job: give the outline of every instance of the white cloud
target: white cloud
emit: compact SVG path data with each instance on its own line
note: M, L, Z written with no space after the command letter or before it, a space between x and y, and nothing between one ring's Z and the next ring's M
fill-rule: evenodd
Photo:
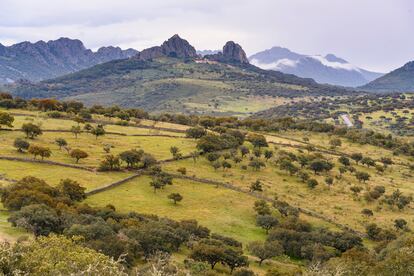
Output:
M252 59L250 62L254 65L260 68L267 70L282 70L283 68L290 67L296 67L296 66L298 62L297 60L285 59L281 59L275 62L269 63L262 63L258 60L256 59Z
M344 63L328 61L326 58L319 55L310 56L310 57L317 60L324 65L333 68L338 69L342 69L350 71L360 71L360 69L354 65L349 63Z

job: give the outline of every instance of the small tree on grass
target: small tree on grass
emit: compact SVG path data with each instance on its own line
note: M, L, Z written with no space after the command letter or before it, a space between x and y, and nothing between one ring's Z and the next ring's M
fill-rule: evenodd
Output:
M74 149L70 152L70 156L76 160L76 163L78 163L80 159L84 159L88 157L88 155L85 151L78 149Z
M186 175L187 172L185 167L180 167L182 168L178 168L177 171L178 172L182 174L182 175Z
M330 140L329 142L332 148L340 147L342 144L341 140L337 138Z
M60 184L58 188L61 192L63 194L70 198L73 201L80 201L86 198L86 196L85 192L86 188L80 186L78 182L70 179L64 179L60 181Z
M49 148L35 145L30 145L28 152L33 155L34 155L35 160L37 156L41 156L41 159L47 158L51 156L51 151Z
M221 164L221 165L223 168L223 170L229 169L233 166L228 162L229 161L223 160Z
M113 146L109 144L105 144L103 147L104 152L108 154L110 153L112 147Z
M257 180L251 184L250 187L250 191L252 192L259 191L257 192L262 192L263 190L263 186L260 180Z
M261 149L259 148L254 148L253 151L254 156L258 158L261 157L262 153Z
M386 168L390 165L394 164L393 160L391 158L387 157L382 157L380 160L381 164L382 162L385 168Z
M299 171L298 174L299 179L303 182L305 183L309 178L309 174L307 172L303 171Z
M73 121L77 123L77 125L82 124L80 123L85 123L85 119L79 116L75 116L73 119Z
M42 131L40 127L39 126L32 123L26 123L22 125L22 131L26 134L26 138L34 139L36 137L42 134Z
M382 230L377 224L373 223L371 223L365 227L366 232L369 238L373 240L378 240L378 237Z
M264 156L267 162L270 158L274 157L273 156L273 151L271 150L265 150L264 155Z
M351 159L353 159L356 163L357 164L363 159L363 155L360 153L354 153L352 154L351 155Z
M399 219L394 220L394 227L398 230L408 229L407 228L407 221L401 218Z
M260 265L266 260L283 254L284 252L283 246L277 241L268 241L264 242L260 241L253 241L255 242L251 242L248 246L248 250L255 256L259 258L259 265Z
M57 138L55 141L55 142L59 147L59 149L63 149L61 148L64 147L68 145L67 141L65 139L61 138Z
M318 181L315 179L309 179L307 182L307 186L312 189L313 189L318 185Z
M254 209L258 215L262 215L262 216L266 215L270 215L271 214L271 210L267 202L263 200L256 200L254 204Z
M367 217L369 217L373 216L373 211L369 209L364 209L361 211L361 215L362 214Z
M258 215L256 218L256 225L266 230L266 233L268 233L270 229L271 229L278 225L279 222L276 217L275 217L271 215Z
M71 129L72 134L74 135L77 140L78 135L81 133L81 130L80 126L72 126Z
M348 168L344 166L340 166L338 169L338 170L340 174L341 177L345 172L346 174L347 169Z
M174 203L175 205L178 201L179 202L184 198L178 193L170 193L172 194L168 195L168 199L171 199Z
M242 158L238 156L234 156L233 159L233 161L237 164L241 162L242 160Z
M355 194L353 195L358 195L362 190L362 188L358 186L353 186L349 189Z
M12 122L13 124L14 118L14 117L8 113L0 111L0 129L4 126L13 127Z
M290 174L288 175L292 175L294 174L299 170L291 161L287 159L282 159L279 165L279 166L281 170L285 170Z
M99 168L99 170L104 171L116 171L120 170L121 166L120 158L118 156L110 155L106 155L103 161L101 161Z
M356 172L355 177L359 180L357 181L362 182L364 183L370 179L370 175L368 173L364 172Z
M313 170L315 174L318 174L320 172L326 171L330 171L333 167L333 164L325 160L319 159L314 161L309 165L309 166L311 170Z
M19 152L23 153L24 151L29 149L30 145L30 143L25 140L20 138L16 138L14 142L14 146L17 150Z
M98 124L96 128L94 128L91 130L91 134L93 134L96 138L97 140L99 136L101 136L105 135L106 131L104 130L103 125Z
M199 153L196 151L194 151L190 153L191 157L192 158L194 163L196 163L198 158L199 158Z
M338 160L342 165L346 166L350 166L350 162L349 158L345 156L342 156L338 158Z
M175 146L171 146L170 149L171 154L172 154L174 159L177 160L181 158L182 156L181 152L180 154L180 150L179 148Z
M240 151L243 159L248 153L249 155L250 151L246 146L240 146Z
M120 153L120 159L126 163L127 164L127 168L132 168L137 166L137 165L141 160L144 154L144 151L142 150L138 150L132 149L134 150L123 151L125 152Z
M141 159L142 167L143 169L148 168L156 164L157 162L157 160L152 155L148 153L144 153Z
M261 167L265 167L265 163L259 159L255 158L257 159L254 159L249 162L249 166L253 168L253 170L258 171L259 171Z
M252 143L253 146L259 148L264 147L268 147L268 144L265 137L262 135L254 134L250 134L252 135L248 135L247 140Z
M213 153L209 153L206 155L206 159L210 162L213 162L219 159L220 158L220 154L212 152Z
M198 139L206 135L207 133L206 129L205 129L201 127L194 127L186 130L186 137L197 139Z
M216 161L212 163L212 167L213 167L215 171L221 167L221 163L218 161Z
M371 159L373 158L368 157L364 157L363 159L362 157L361 163L365 165L369 168L372 166L375 166L375 160Z
M93 128L94 127L90 124L88 123L84 125L83 129L87 132L89 133Z
M326 177L325 180L325 182L330 188L331 184L332 186L334 181L333 177Z
M156 193L156 190L160 189L164 187L164 185L160 179L156 178L155 178L150 182L150 186L154 189L154 193Z

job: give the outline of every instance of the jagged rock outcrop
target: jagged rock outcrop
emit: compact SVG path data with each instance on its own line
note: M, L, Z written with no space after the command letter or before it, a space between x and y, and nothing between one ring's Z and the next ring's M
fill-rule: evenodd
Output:
M244 51L240 45L232 41L228 41L225 45L224 44L223 51L216 54L210 55L206 55L205 58L215 61L227 63L233 63L248 64L249 62L245 52Z
M183 39L176 34L166 41L160 46L152 47L144 50L137 55L138 58L142 60L147 60L162 57L187 58L194 58L198 56L195 49L187 40Z
M65 38L45 42L39 41L35 43L27 42L23 42L7 47L0 45L0 83L11 82L21 79L27 79L31 81L38 81L55 77L74 72L102 63L116 59L123 59L136 55L138 51L131 49L123 50L118 47L104 47L95 52L86 48L80 40Z

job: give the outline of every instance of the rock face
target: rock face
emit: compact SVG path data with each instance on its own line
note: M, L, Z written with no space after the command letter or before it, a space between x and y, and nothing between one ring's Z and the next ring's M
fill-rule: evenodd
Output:
M232 41L228 41L223 48L223 56L227 59L238 62L243 63L249 63L249 62L246 55L244 51L240 45Z
M61 38L56 40L46 42L40 41L35 43L25 42L20 43L7 47L0 45L0 83L11 82L21 79L26 79L32 81L38 81L55 77L70 73L90 67L94 65L117 59L121 59L128 58L138 53L136 50L130 49L124 51L117 47L102 47L96 53L86 48L80 40L65 38Z
M162 57L187 58L194 58L198 56L195 49L187 40L180 38L177 34L172 37L166 41L160 46L152 47L144 50L137 55L138 58L142 60L147 60Z
M216 54L210 55L206 55L205 58L216 61L220 62L229 63L233 63L248 64L249 62L247 57L244 51L240 45L232 41L228 41L225 45L224 44L223 51Z

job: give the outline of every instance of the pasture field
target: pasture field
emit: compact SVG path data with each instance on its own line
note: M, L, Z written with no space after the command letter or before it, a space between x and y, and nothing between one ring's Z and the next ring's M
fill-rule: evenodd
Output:
M267 236L265 231L256 225L256 213L253 207L257 199L264 198L269 202L276 199L301 209L300 218L310 223L313 229L325 228L335 232L350 228L363 236L367 225L374 222L385 229L392 229L395 219L405 219L409 225L414 223L411 206L398 211L379 200L369 200L363 195L373 190L375 186L384 186L386 196L398 189L405 195L414 195L412 170L407 166L414 160L404 155L394 155L392 151L370 145L360 145L340 137L342 145L332 148L329 141L338 137L321 133L302 131L285 131L272 133L250 131L250 134L263 134L269 144L268 148L261 148L260 159L266 166L255 171L250 164L254 157L254 147L249 141L243 144L251 150L249 154L236 163L233 155L226 159L231 168L214 168L203 154L195 160L188 158L159 163L162 170L173 175L173 184L156 191L150 185L152 178L148 175L139 176L120 185L88 196L85 202L96 207L114 206L117 211L125 213L132 212L155 215L180 221L194 219L214 232L239 240L245 245L253 241L265 241ZM99 163L109 154L117 155L130 149L141 149L151 154L160 162L172 158L171 147L177 147L184 156L196 150L197 140L186 138L184 132L189 126L141 119L138 126L117 126L115 119L93 116L97 120L105 120L106 134L97 138L89 133L84 132L76 136L68 130L77 123L71 120L46 118L44 113L27 111L12 110L16 114L13 130L0 130L0 185L4 187L13 184L24 176L33 176L43 179L52 186L57 186L62 179L69 178L75 180L89 192L126 178L136 173L136 169L102 172L98 171ZM318 182L317 187L311 188L294 173L290 174L281 168L279 158L287 154L292 154L296 156L318 154L335 165L332 170L316 174L306 166L300 169ZM45 132L34 139L25 139L31 144L50 148L52 155L45 160L58 163L52 164L32 162L33 156L28 153L18 152L13 145L16 138L25 138L24 133L18 129L26 122L38 124ZM350 160L355 171L369 173L370 179L365 182L358 181L352 172L340 173L338 169L341 165L338 159L341 155L349 156L353 153L359 153L377 160L385 156L395 161L382 172L373 166L368 167ZM0 209L0 239L13 240L28 233L10 226L7 220L9 214L6 210ZM76 163L65 148L59 148L55 141L58 137L65 139L70 149L80 149L88 153L88 157ZM288 271L305 265L300 261L283 256L270 260L271 264L281 266ZM272 265L266 264L262 268L252 261L252 269L261 275ZM179 193L184 199L176 204L166 197L172 193ZM263 192L251 192L251 184L259 180L263 187ZM374 216L366 216L360 212L364 209L372 210ZM273 156L265 160L263 152L271 149ZM370 248L375 247L375 243L364 238L364 243ZM283 222L282 215L273 208L273 215ZM356 185L363 190L359 194L351 191ZM219 162L225 161L223 154L231 151L223 150ZM244 246L244 252L254 261L248 250ZM172 257L180 260L182 251ZM185 175L180 175L179 169L186 169ZM81 168L65 167L65 165L75 165ZM334 183L327 184L329 176ZM17 160L4 160L11 157ZM111 150L105 151L107 145ZM300 168L296 160L295 165Z
M133 174L130 172L93 172L71 168L47 164L32 163L16 161L0 160L0 175L9 179L17 181L26 176L33 176L45 180L50 186L56 186L59 184L60 180L69 178L78 181L82 187L86 187L87 191L113 183Z

